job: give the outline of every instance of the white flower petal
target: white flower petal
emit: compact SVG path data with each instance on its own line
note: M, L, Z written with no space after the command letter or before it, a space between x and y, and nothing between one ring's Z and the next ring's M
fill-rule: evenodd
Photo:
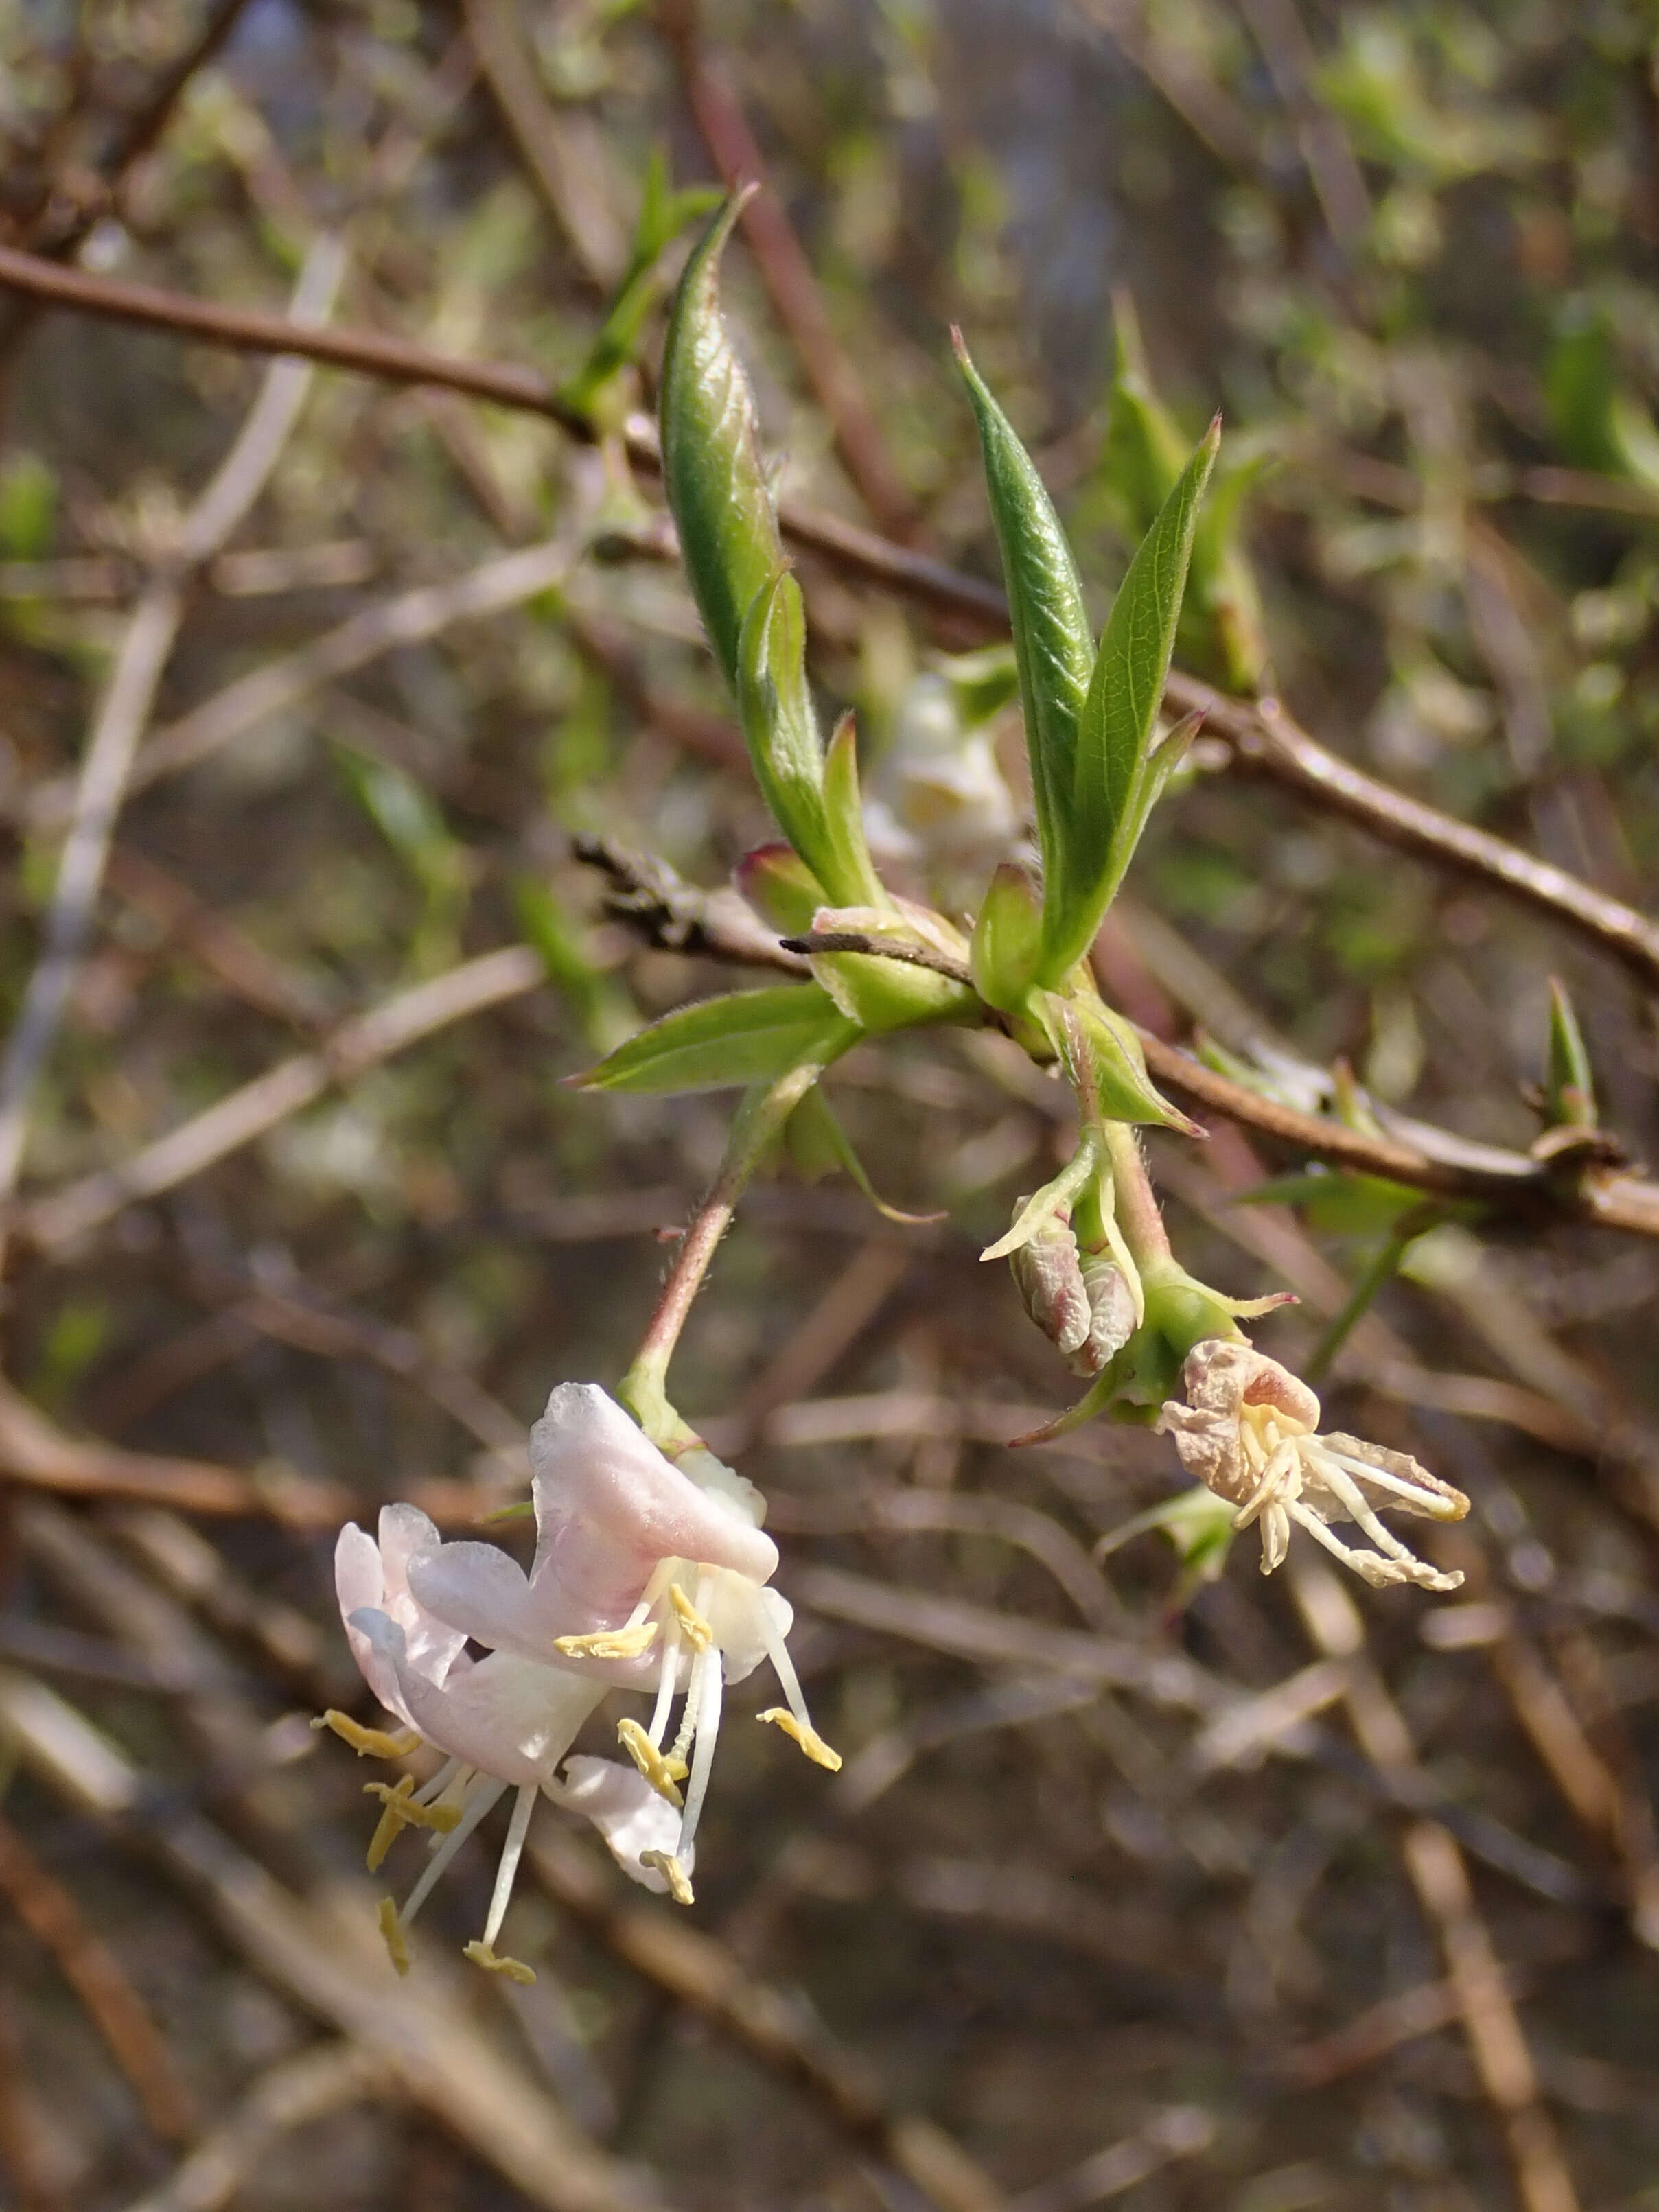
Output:
M623 1869L644 1887L665 1894L668 1885L660 1872L639 1863L646 1850L673 1855L678 1838L681 1816L634 1767L598 1757L574 1755L566 1762L565 1780L548 1791L557 1802L592 1820ZM688 1844L680 1862L688 1877L695 1869L695 1844Z

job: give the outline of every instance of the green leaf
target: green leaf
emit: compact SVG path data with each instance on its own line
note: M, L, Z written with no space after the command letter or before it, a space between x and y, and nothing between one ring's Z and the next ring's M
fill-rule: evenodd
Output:
M720 258L743 204L741 194L732 197L693 252L677 289L665 345L660 398L660 422L665 490L676 525L689 580L717 661L734 695L738 692L740 636L750 605L782 566L783 554L760 453L752 393L720 314L717 290Z
M741 721L757 782L775 819L825 889L841 874L836 842L828 822L823 792L823 754L805 666L805 624L803 599L794 579L781 564L765 580L747 610L739 636L737 688Z
M576 1088L639 1093L674 1094L768 1082L811 1060L826 1063L848 1048L860 1033L817 983L806 982L733 994L677 1009L629 1040L593 1068L571 1080Z
M1551 977L1547 1097L1551 1121L1554 1124L1594 1128L1597 1121L1594 1077L1588 1050L1569 995L1560 980Z
M883 1218L898 1225L922 1227L946 1218L942 1212L908 1212L893 1206L880 1197L820 1085L806 1093L791 1115L785 1132L786 1148L796 1166L810 1181L837 1167L848 1173L863 1195Z
M559 397L565 404L589 415L601 411L614 379L632 359L643 326L662 289L661 256L681 230L720 203L720 192L707 185L672 191L662 150L653 148L647 170L640 214L629 257L606 314L580 370L562 387Z
M854 717L850 710L842 715L832 734L824 761L823 792L826 832L832 849L834 876L823 875L825 887L837 903L884 905L887 898L868 851L860 786L856 732Z
M1218 417L1189 461L1134 556L1110 613L1082 710L1072 776L1063 800L1064 869L1048 884L1043 917L1042 981L1056 984L1088 950L1128 860L1117 836L1123 821L1133 820L1173 647L1200 503L1220 442Z
M1058 516L1030 456L970 361L959 333L953 333L957 358L977 420L989 498L1007 586L1038 832L1048 896L1071 902L1067 817L1075 784L1079 727L1094 659L1093 641L1076 566Z

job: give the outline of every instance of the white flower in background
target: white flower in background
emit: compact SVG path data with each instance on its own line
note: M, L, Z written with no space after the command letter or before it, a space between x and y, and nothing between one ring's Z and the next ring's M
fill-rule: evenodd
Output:
M1001 772L988 726L964 727L949 682L931 672L917 678L908 688L898 714L891 741L874 766L865 816L871 851L878 862L920 861L934 869L977 872L976 881L1012 850L1020 829L1020 810Z
M1442 1573L1416 1558L1377 1518L1378 1510L1405 1511L1441 1521L1459 1521L1469 1511L1469 1499L1408 1456L1341 1433L1316 1434L1322 1408L1314 1391L1284 1368L1244 1343L1207 1340L1194 1346L1182 1370L1184 1399L1165 1401L1156 1426L1174 1437L1182 1464L1215 1494L1236 1506L1235 1528L1261 1522L1263 1573L1272 1572L1285 1558L1292 1521L1375 1588L1405 1582L1441 1592L1455 1589L1464 1580L1461 1572ZM1329 1522L1354 1521L1379 1548L1375 1552L1353 1549L1330 1533Z
M433 1859L400 1911L385 1900L380 1921L395 1963L405 1968L404 1932L457 1850L509 1787L518 1794L483 1941L466 1947L477 1962L522 1980L531 1970L494 1952L538 1794L590 1818L632 1878L689 1904L696 1833L709 1779L726 1680L738 1680L769 1656L788 1702L760 1716L781 1724L811 1756L833 1770L841 1762L813 1729L784 1642L793 1620L787 1602L765 1586L778 1561L775 1547L762 1531L759 1492L701 1449L672 1463L597 1385L558 1387L530 1437L538 1544L529 1575L494 1544L442 1541L427 1516L405 1504L383 1510L377 1542L353 1524L342 1530L336 1553L337 1591L351 1647L368 1683L404 1732L393 1735L331 1712L326 1721L361 1753L398 1758L426 1742L447 1762L426 1784L369 1784L385 1808L368 1856L373 1870L404 1825L431 1831ZM650 1724L624 1719L618 1731L634 1765L566 1754L583 1723L613 1685L654 1693ZM674 1701L685 1700L676 1735L667 1735ZM489 1648L479 1660L464 1650L469 1638Z

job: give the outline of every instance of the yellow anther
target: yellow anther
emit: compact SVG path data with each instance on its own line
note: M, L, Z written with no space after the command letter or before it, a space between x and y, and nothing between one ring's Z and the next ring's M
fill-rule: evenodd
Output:
M651 1647L658 1632L659 1624L652 1620L618 1629L555 1638L555 1649L568 1657L592 1657L602 1661L625 1661L643 1656Z
M694 1901L693 1890L689 1878L675 1855L660 1850L647 1850L641 1854L640 1863L661 1874L668 1886L669 1893L677 1904L689 1907Z
M464 1947L464 1956L491 1973L503 1975L519 1985L532 1984L537 1978L534 1970L523 1962L509 1956L497 1954L490 1945L476 1938Z
M399 1921L395 1900L389 1896L380 1900L378 1908L378 1925L392 1962L399 1977L406 1976L410 1970L410 1958L404 1937L404 1931Z
M442 1802L428 1805L412 1802L415 1778L405 1775L395 1786L379 1782L364 1785L364 1793L380 1797L384 1808L368 1850L366 1864L371 1873L378 1869L401 1829L407 1825L448 1833L459 1823L460 1807Z
M618 1738L642 1776L678 1810L683 1802L677 1784L686 1778L689 1771L684 1760L671 1756L665 1757L639 1721L628 1717L618 1723Z
M394 1735L375 1729L365 1727L338 1709L330 1709L324 1715L313 1718L311 1724L314 1729L326 1728L338 1735L361 1756L368 1755L387 1759L404 1757L418 1747L422 1740L414 1729L403 1729Z
M707 1651L714 1643L714 1628L676 1583L670 1584L667 1595L687 1641L696 1652Z
M757 1717L761 1721L778 1725L795 1741L809 1759L832 1772L840 1771L843 1762L841 1755L830 1746L808 1723L804 1723L789 1709L775 1707L762 1711Z

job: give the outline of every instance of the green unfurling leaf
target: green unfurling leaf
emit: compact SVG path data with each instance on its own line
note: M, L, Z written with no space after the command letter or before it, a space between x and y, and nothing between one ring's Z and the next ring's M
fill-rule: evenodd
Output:
M1050 885L1044 908L1042 981L1055 984L1087 951L1123 872L1146 812L1142 801L1157 718L1173 647L1199 507L1220 441L1218 418L1192 457L1134 556L1109 618L1079 720L1071 781L1063 799L1066 863L1060 885ZM1127 845L1118 833L1126 823L1133 825Z
M987 1004L1006 1012L1022 1010L1036 971L1041 939L1041 905L1026 872L1014 862L1004 862L997 867L988 887L974 930L970 951L970 965L975 988Z
M570 1079L577 1088L639 1093L674 1094L769 1082L807 1062L826 1063L850 1048L860 1032L817 984L806 982L732 994L677 1009L635 1036L586 1073Z
M641 209L629 256L605 319L579 371L561 388L560 399L587 415L601 411L617 374L630 362L647 319L662 289L661 257L682 229L718 204L721 195L711 187L697 186L675 191L669 184L666 165L660 149L653 149L647 170Z
M1030 457L971 362L958 332L955 337L959 364L977 420L990 505L1005 569L1047 898L1073 905L1068 818L1075 784L1079 726L1095 657L1093 641L1077 569L1061 525Z
M805 626L803 598L793 576L781 564L763 584L749 607L740 631L736 687L744 732L758 785L771 812L790 842L828 890L837 872L836 847L828 826L823 796L823 754L805 666Z
M751 391L720 318L717 291L720 259L743 204L734 194L694 250L676 292L665 345L660 398L660 422L665 490L678 531L687 575L718 664L735 696L738 687L739 642L747 611L782 566L783 554L762 460Z
M1565 986L1556 977L1550 980L1550 1003L1547 1103L1552 1124L1594 1128L1597 1119L1593 1070L1576 1013Z

